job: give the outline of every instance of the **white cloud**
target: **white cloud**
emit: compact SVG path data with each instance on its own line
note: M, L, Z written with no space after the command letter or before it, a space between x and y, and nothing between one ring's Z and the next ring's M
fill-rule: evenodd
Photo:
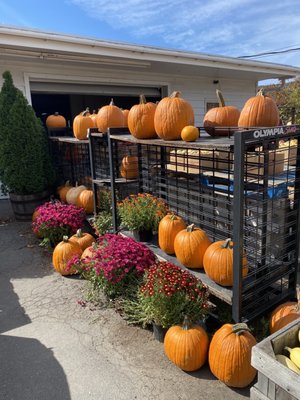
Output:
M153 44L159 42L163 46L185 50L232 56L254 54L278 48L285 48L300 41L300 27L295 0L268 1L256 0L155 0L149 2L145 0L116 0L110 3L103 0L68 0L78 6L91 17L108 24L115 30L122 29L127 31L130 37L137 39L142 43ZM270 56L270 61L286 63L284 60L296 60L300 67L300 52L283 55L281 61Z

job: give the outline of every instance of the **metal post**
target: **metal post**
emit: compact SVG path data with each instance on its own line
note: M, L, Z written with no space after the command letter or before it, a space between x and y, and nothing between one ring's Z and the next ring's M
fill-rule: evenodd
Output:
M91 129L88 130L89 150L90 163L91 173L92 182L93 198L94 216L97 214L96 206L97 202L97 194L96 185L94 181L95 179L95 175L94 156L94 147L92 144L92 134Z
M111 179L110 185L111 189L112 205L112 216L113 232L116 233L118 229L117 216L117 205L116 200L115 179L115 167L114 163L113 146L110 135L110 130L108 127L108 132L107 136L108 142L109 165L110 169L110 181Z

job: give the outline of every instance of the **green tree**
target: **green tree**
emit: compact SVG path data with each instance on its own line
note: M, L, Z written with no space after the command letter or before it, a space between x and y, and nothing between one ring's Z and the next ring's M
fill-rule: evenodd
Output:
M48 150L46 135L40 120L36 116L33 109L28 103L21 91L14 86L10 72L6 71L3 75L4 81L0 95L0 180L2 183L5 191L11 191L18 194L30 194L42 191L53 184L55 180L55 174Z

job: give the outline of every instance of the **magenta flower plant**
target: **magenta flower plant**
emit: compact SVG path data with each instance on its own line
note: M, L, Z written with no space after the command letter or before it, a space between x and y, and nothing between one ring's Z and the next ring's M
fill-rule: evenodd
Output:
M69 236L73 235L78 229L83 227L85 217L85 213L83 209L71 204L65 204L58 201L50 201L36 208L37 217L33 223L33 231L38 237L42 239L41 245L47 247L53 247L61 241L64 235Z
M110 297L116 297L127 293L139 284L145 271L154 263L156 257L152 251L144 244L137 242L133 239L119 235L111 234L106 234L97 239L97 247L91 256L84 259L74 258L69 262L68 267L76 268L79 273L92 282L95 288L101 288Z

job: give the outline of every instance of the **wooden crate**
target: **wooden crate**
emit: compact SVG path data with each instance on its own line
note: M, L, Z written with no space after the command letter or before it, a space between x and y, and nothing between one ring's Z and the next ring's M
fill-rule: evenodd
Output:
M284 346L293 347L299 347L298 332L300 328L300 318L276 332L253 347L252 352L251 365L258 370L258 379L256 384L250 389L250 399L255 400L295 400L300 399L300 376L281 364L276 360L275 355L280 354L288 355L284 350Z

